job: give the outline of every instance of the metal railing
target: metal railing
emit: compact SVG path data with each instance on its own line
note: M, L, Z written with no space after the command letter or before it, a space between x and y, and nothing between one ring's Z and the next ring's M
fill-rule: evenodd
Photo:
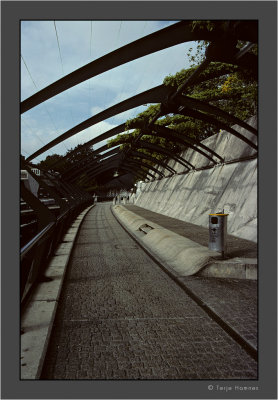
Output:
M61 183L56 179L52 180L53 185L51 189L40 177L35 177L41 185L54 194L56 203L60 203L54 215L51 209L52 205L46 205L41 201L25 187L23 182L21 182L21 196L25 202L30 206L33 211L36 219L28 224L22 224L22 230L26 232L29 228L32 236L22 241L22 246L20 250L20 259L21 263L20 270L20 290L21 308L25 307L31 294L38 283L50 279L45 277L45 271L51 257L69 227L78 214L88 206L94 203L93 197L84 192L72 192L73 196L67 196L68 201L62 200L62 197L53 192L53 188L58 187L61 189Z

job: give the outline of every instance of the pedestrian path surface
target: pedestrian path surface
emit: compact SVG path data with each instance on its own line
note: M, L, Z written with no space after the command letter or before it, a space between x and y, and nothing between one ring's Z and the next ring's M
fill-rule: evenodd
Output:
M253 347L257 349L257 293L258 287L256 281L250 280L218 278L209 278L194 276L178 278L191 290L208 306L246 341ZM209 233L207 228L173 218L130 204L124 208L165 228L200 244L207 247L209 239ZM236 237L231 235L227 235L227 257L253 258L257 258L257 244L251 241Z
M136 244L115 219L111 212L109 203L102 203L93 208L87 215L81 227L65 279L41 379L243 379L257 379L257 362L213 320ZM207 292L214 290L218 293L215 297L211 295L209 301L217 303L217 296L222 296L226 288L214 280ZM191 276L187 281L201 292L204 279L195 281ZM254 294L245 281L246 288L240 288L247 298ZM236 296L236 282L231 282L229 296ZM232 309L226 303L226 313Z

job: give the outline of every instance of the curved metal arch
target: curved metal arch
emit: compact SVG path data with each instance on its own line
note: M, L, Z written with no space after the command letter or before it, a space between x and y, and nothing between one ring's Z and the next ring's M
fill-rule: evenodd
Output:
M176 173L176 171L161 160L158 160L150 155L147 155L144 153L133 150L133 151L128 154L133 154L138 157L144 159L150 160L156 164L161 166L166 169L172 174ZM66 180L68 175L69 177L69 181L73 180L75 176L80 175L83 173L85 173L89 170L90 166L91 165L87 165L77 169L75 168L71 168L76 170L72 171L67 171L62 177ZM119 147L118 143L113 146L110 147L114 147L118 146L116 149L112 149L111 151L104 154L100 157L103 158L113 154L120 153ZM102 146L107 148L108 148L107 144L106 146ZM99 159L95 159L92 161L96 160L97 161Z
M89 167L89 171L93 171L97 170L105 165L107 165L112 162L117 162L117 166L119 163L120 159L119 154L115 154L117 155L114 155L96 165L92 165ZM82 171L79 175L74 177L73 180L74 181L75 181L80 178L80 175L84 175L81 179L79 183L81 183L84 181L86 181L89 175L88 174L88 170Z
M94 177L95 172L107 165L111 165L111 163L116 163L117 168L121 167L120 166L120 162L122 157L122 154L118 154L113 156L105 160L97 166L94 166L87 171L86 170L86 175L81 179L80 183L85 182L92 177ZM143 170L143 172L148 174L153 178L155 178L155 176L148 171ZM137 167L138 169L138 164Z
M122 124L102 134L95 138L90 140L77 149L74 150L70 153L64 157L62 161L58 161L53 165L58 165L64 160L71 157L83 148L89 147L99 142L121 133L125 132L126 130L125 124ZM206 146L199 142L195 141L191 138L186 138L185 143L190 143L196 144L200 147L209 152L216 157L223 161L222 157ZM94 155L109 148L114 147L112 146L104 145L87 156L81 160L80 159L80 163L85 161L85 160L89 159ZM155 128L156 131L160 130L161 132L166 129L169 129L169 134L178 133L172 129L168 128L162 127L158 124L154 124L151 128ZM72 170L76 170L76 164L66 172L63 176L64 177L68 176ZM142 129L142 126L136 125L130 127L131 129L136 128Z
M136 177L137 176L141 178L141 179L145 179L148 174L150 178L147 178L148 179L153 178L151 179L155 179L155 176L151 173L149 171L138 168L138 166L133 164L130 164L119 166L117 162L115 164L115 162L112 164L106 164L104 165L100 168L96 170L91 172L90 175L89 175L82 180L82 183L85 183L91 179L94 178L99 175L106 171L111 169L115 169L119 170L119 169L130 172L131 173Z
M139 166L145 167L152 170L156 173L160 175L162 177L164 177L164 174L156 168L152 166L141 161L141 163L137 162L136 160L128 158L130 159L126 160L127 163L133 163L138 165ZM110 162L117 158L119 161L119 163L122 159L123 152L117 152L115 156L110 157L102 162L101 164L103 164L107 162ZM92 175L90 174L97 169L102 165L95 165L86 169L84 172L88 177ZM120 163L119 166L120 168ZM86 178L85 176L84 179Z
M78 176L85 172L86 172L86 170L94 165L96 166L100 164L100 160L104 159L111 156L119 153L119 149L117 148L118 149L113 149L109 151L104 154L92 159L90 163L88 159L88 161L87 165L83 165L82 167L78 167L74 168L74 171L69 172L68 170L67 173L62 176L65 180L69 181L69 182L74 180L76 176Z
M149 165L142 165L139 163L134 162L132 161L133 162L128 162L124 164L121 164L121 162L118 166L118 169L123 169L126 167L133 169L134 173L137 171L140 171L142 175L141 175L142 177L148 175L153 179L157 178L153 174L153 173L149 171L148 166ZM162 175L161 177L163 177Z
M84 81L97 75L133 60L141 57L172 46L189 41L204 40L210 41L217 40L225 33L227 37L229 32L222 29L216 20L217 28L215 31L200 30L193 33L188 21L182 21L135 41L116 50L84 66L55 82L26 99L21 104L21 113L23 113L44 101ZM255 28L256 21L243 21L249 28L237 26L231 33L235 38L252 42L257 42L257 32Z
M124 132L126 130L125 123L123 123L113 128L82 144L80 147L73 150L69 153L64 156L62 161L59 161L52 165L60 165L58 164L66 159L69 159L75 154L81 150L91 146L105 140L109 139L109 138L117 135ZM95 152L96 154L98 150L99 152L102 147L93 151Z
M98 164L99 162L99 161L117 153L118 155L119 151L119 148L115 148L117 149L112 149L103 154L101 154L95 157L94 159Z
M139 179L150 181L150 177L149 179L146 175L146 173L144 173L140 170L133 168L124 166L126 167L119 169L120 170L125 171L131 173L134 177L135 178L141 178ZM121 176L120 174L119 177Z
M82 122L59 136L38 150L25 160L29 161L53 147L67 139L83 130L108 118L143 104L148 103L163 102L166 96L170 100L170 95L173 91L173 88L160 85L134 96L115 105ZM194 107L200 107L203 109L210 110L215 114L218 108L199 101L196 101L183 95L177 95L175 102L164 102L164 107L162 104L162 112L165 114L172 112L176 113L177 106L176 101L180 101L182 106L183 105L187 107L190 102L191 106L194 102ZM253 133L257 131L244 122L234 117L231 118L245 129L247 129ZM242 135L238 133L236 135L250 145L251 142ZM229 126L223 122L221 122L222 126L221 129L229 130ZM109 131L105 134L99 136L104 140L105 140ZM224 114L230 115L219 109L219 113ZM114 133L118 131L117 129L124 124L114 129ZM92 139L91 146L95 143ZM210 121L216 121L214 118ZM201 116L204 115L200 113Z
M143 92L119 103L101 112L70 129L53 140L38 150L25 160L29 161L48 150L54 146L60 143L83 130L106 119L128 110L147 103L159 103L168 95L174 90L168 86L160 85L153 88Z
M140 167L138 170L138 167L131 164L127 164L129 165L119 166L119 170L127 170L132 173L135 177L137 176L141 178L142 179L146 179L150 180L150 178L147 178L147 174L148 175L152 178L154 178L154 175L145 170L140 169Z
M65 177L69 175L75 170L81 166L82 169L83 163L86 161L90 161L92 157L93 159L97 157L96 155L111 148L117 146L108 146L107 144L93 151L89 155L85 156L81 159L64 173L62 173L62 176ZM55 165L55 166L59 165L60 161L59 161L53 165ZM74 151L71 153L75 153L75 149ZM65 161L66 157L66 155L64 158Z
M158 153L164 154L178 162L188 169L192 168L193 169L195 168L190 162L186 160L182 157L172 152L171 152L163 147L140 140L136 142L137 149L138 148L146 148L150 150L154 151ZM132 139L128 140L125 140L121 143L132 143ZM118 141L117 145L122 142Z
M124 122L124 124L119 125L93 139L92 139L85 143L77 149L74 150L64 156L62 160L58 160L57 162L53 164L53 167L59 165L63 162L63 160L70 158L73 155L81 149L84 148L91 146L99 142L107 139L111 137L120 133L122 133L127 130ZM225 74L225 69L220 71L221 70L217 69L209 74L208 76L200 76L194 79L194 84L197 84L202 82L222 75ZM35 157L32 155L26 159L29 161ZM191 84L188 85L191 86Z
M176 96L173 92L173 88L168 86L160 85L134 96L115 105L82 122L59 136L38 150L25 160L29 161L53 147L65 140L85 129L108 118L143 104L148 103L162 103L162 109L166 107L165 113L169 112L169 107L176 109L177 103L170 100L174 95L176 100L178 99L184 101L185 97L188 103L190 102L194 102L195 107L209 108L210 112L215 113L219 108L211 106L205 103L180 95ZM223 111L219 109L219 111L222 115L226 114L227 118L232 118L234 122L246 129L251 130L253 134L256 130L244 122L231 116ZM222 129L228 130L228 125L224 124ZM104 133L102 136L102 141L107 138ZM164 102L165 96L169 101ZM91 146L95 143L92 139ZM115 128L115 133L117 129Z
M141 160L141 161L131 158L127 158L129 159L125 159L125 161L121 163L119 167L122 165L129 164L134 164L140 167L144 167L150 170L150 169L156 173L162 178L163 177L165 177L164 173L153 166L146 163Z
M224 123L206 114L200 112L196 110L186 108L182 106L175 110L174 113L183 115L195 118L203 121L215 126L220 129L224 130L230 133L246 143L251 147L256 150L259 148L253 142L244 136L242 135L231 127L228 126Z
M68 176L73 176L80 171L82 171L88 167L88 163L90 166L91 160L92 162L96 161L106 156L109 152L104 153L102 157L102 155L98 156L95 154L98 154L109 149L108 145L104 145L89 155L81 159L78 163L74 165L62 174L63 179L67 179ZM84 165L84 162L87 162L87 165ZM117 149L119 149L119 145ZM115 146L112 147L116 147L116 144Z
M217 162L210 156L202 151L202 150L195 146L195 144L203 148L210 153L222 161L224 161L222 157L221 157L216 153L212 150L207 147L208 146L203 145L199 142L194 140L187 137L185 137L178 132L172 129L158 125L159 124L153 124L150 129L150 131L146 131L145 135L148 135L156 137L160 137L168 139L174 142L178 142L179 143L184 144L188 147L199 153L211 161L215 164L217 164ZM154 130L155 132L151 131Z
M121 166L121 170L126 171L132 173L135 177L137 176L142 179L148 179L149 181L149 178L146 178L145 174L141 173L140 172L140 171L134 169L134 168L126 166L122 167ZM100 170L94 173L93 178L94 178L103 173L111 169L114 170L112 169L119 168L115 165L107 165Z
M151 156L151 155L145 153L139 152L135 150L131 150L129 154L137 156L141 158L144 158L157 164L168 170L171 174L175 174L176 172L173 168L169 167L168 164L165 163L161 160L156 159L156 158Z
M157 124L154 124L155 128L155 131L160 132L171 137L171 135L178 138L183 140L186 144L190 144L198 146L217 158L222 162L225 160L217 153L199 141L196 140L187 136L186 133L180 133L177 131L171 128L161 126Z
M216 41L212 41L208 47L207 47L205 56L207 61L211 62L215 61L218 62L231 64L239 66L242 69L247 69L252 72L257 79L258 73L258 57L254 54L248 53L242 49L238 50L236 47L236 41L232 39L233 40L227 40L227 38L220 38Z
M163 147L153 144L144 141L140 139L140 140L136 142L137 149L138 148L146 148L150 150L154 151L158 153L164 154L178 162L188 169L191 169L189 168L190 166L193 170L195 168L190 162L186 160L182 157L172 152L171 152ZM117 145L121 143L121 144L126 143L132 143L132 139L128 140L124 140L123 142L119 141Z
M112 163L103 165L102 167L97 170L92 174L81 181L84 183L90 180L91 179L96 177L104 172L105 172L108 170L119 169L118 162L117 160ZM125 166L122 169L121 167L122 170L127 171L131 173L136 176L140 177L141 179L145 179L145 175L144 173L137 169Z
M182 157L169 151L169 150L157 145L153 144L140 140L136 142L136 146L139 148L146 148L150 150L152 150L158 153L164 154L178 162L188 169L191 169L189 168L190 166L193 170L195 168L193 165Z
M193 109L200 110L204 112L212 114L213 116L220 117L231 123L238 125L252 133L257 136L258 134L256 129L245 122L234 116L226 112L215 106L209 104L197 99L180 94L175 97L175 103L177 108L182 105L188 108Z

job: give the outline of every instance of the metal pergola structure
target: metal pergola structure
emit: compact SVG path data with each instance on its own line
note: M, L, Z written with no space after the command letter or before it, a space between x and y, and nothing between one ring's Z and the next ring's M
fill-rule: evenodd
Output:
M120 174L130 173L135 177L141 176L150 179L155 179L154 172L158 179L166 175L157 169L159 165L174 175L175 170L167 166L167 160L172 159L180 163L188 170L196 168L189 161L184 159L173 150L155 144L146 142L142 137L146 135L163 138L179 145L188 147L204 156L214 165L224 160L221 156L200 142L189 137L186 132L182 134L167 127L163 127L156 123L159 118L168 114L173 114L187 116L226 131L240 139L252 148L257 150L257 146L252 140L230 126L237 125L256 136L258 131L238 118L208 103L193 98L186 95L187 89L193 85L225 74L225 64L224 69L204 74L211 62L219 62L250 70L256 77L258 72L258 57L249 51L258 39L258 30L257 21L250 20L238 21L214 21L215 29L211 31L202 29L192 31L189 21L182 21L135 41L112 52L80 68L36 93L21 103L21 114L50 98L92 77L123 64L156 51L188 41L205 40L209 42L205 59L178 90L168 86L162 85L157 86L121 102L89 118L68 130L39 149L26 159L26 163L65 140L89 127L127 110L148 103L160 104L159 110L149 123L140 126L135 124L129 128L139 129L140 134L135 138L130 135L130 139L126 139L121 143L129 143L129 148L124 150L119 147L120 141L115 145L110 147L106 145L86 156L70 169L62 174L62 180L75 183L81 175L83 183L106 171L120 171ZM80 149L90 148L100 142L127 131L125 124L121 124L91 140L66 155L63 159L69 159ZM152 151L165 156L162 160L152 158ZM236 47L238 40L248 43L240 50ZM139 150L144 149L149 150L149 155ZM146 176L146 167L148 171Z
M44 266L67 228L79 212L93 203L93 198L78 184L85 183L106 173L102 186L112 187L116 179L124 185L129 181L123 179L129 173L134 179L155 180L178 172L167 164L169 160L175 160L187 171L197 168L178 151L182 146L200 154L213 166L224 161L220 155L199 141L188 136L187 132L179 133L172 128L160 126L157 119L168 114L184 115L224 130L241 140L253 149L257 150L257 146L250 138L250 134L256 136L258 131L245 122L208 103L186 96L187 89L194 85L228 73L229 69L225 63L249 70L256 76L258 71L258 61L256 56L248 51L258 41L258 30L257 21L244 21L215 21L215 29L211 31L205 30L197 30L192 32L189 21L182 21L131 43L100 58L71 73L25 100L21 104L21 114L56 95L92 77L123 64L156 51L188 41L206 40L210 43L206 52L206 58L201 64L178 89L163 85L152 88L117 104L91 117L68 130L35 152L25 160L21 156L21 168L26 170L56 202L57 214L44 204L21 183L21 197L32 209L36 215L31 239L21 247L21 303L25 304L33 286L43 278ZM85 155L69 169L57 175L44 171L41 176L35 175L31 168L30 161L47 150L89 127L117 114L146 103L154 103L159 105L159 110L148 123L131 123L128 129L138 129L139 133L135 138L132 134L113 145L105 145ZM74 154L128 130L124 123L79 146L61 159L72 161ZM177 147L166 147L145 140L144 135L165 139ZM206 71L211 62L219 62L224 63L222 68L214 71ZM230 126L234 124L248 131L248 137ZM239 51L236 46L239 40L249 43ZM129 144L126 148L120 147L122 143ZM110 178L117 172L118 178ZM153 153L160 154L160 158L155 157ZM51 167L55 170L55 164Z

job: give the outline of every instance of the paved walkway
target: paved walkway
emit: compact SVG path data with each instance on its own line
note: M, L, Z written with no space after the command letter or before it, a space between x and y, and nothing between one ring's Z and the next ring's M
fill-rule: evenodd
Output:
M117 222L110 211L110 203L99 204L88 213L81 227L66 276L41 379L257 379L257 363L179 286L136 244ZM256 295L256 283L244 281L244 284L235 280L226 281L217 279L195 279L191 277L186 281L193 289L225 313L232 314L236 303L239 307L238 313L234 312L232 317L239 325L244 324L243 317L245 313L254 323L255 319L255 309L250 314L250 304L254 304ZM243 297L246 301L241 309Z
M178 278L192 291L224 321L236 331L239 335L256 349L257 347L257 282L250 280L218 278L207 278L193 276L189 277ZM127 209L167 229L207 247L209 239L209 233L207 228L156 213L134 205L124 205ZM227 258L237 257L242 258L257 258L257 244L251 241L236 237L231 235L227 235Z

